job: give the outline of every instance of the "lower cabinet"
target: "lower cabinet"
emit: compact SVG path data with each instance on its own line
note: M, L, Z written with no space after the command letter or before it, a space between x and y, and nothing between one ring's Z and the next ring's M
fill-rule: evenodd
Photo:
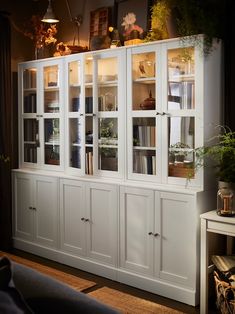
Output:
M133 276L128 277L128 274L136 274L146 278L157 280L155 286L157 291L159 286L160 293L164 294L164 290L163 286L168 285L175 288L179 291L179 287L189 289L189 295L192 291L192 299L195 299L197 276L197 217L195 211L194 201L195 197L191 195L168 192L154 191L150 189L146 189L121 186L120 191L120 267L125 271L125 275L130 284L134 283L137 287L139 284ZM191 304L196 301L191 300Z
M199 207L203 204L205 196L197 192L186 193L165 191L115 184L111 184L82 179L75 179L60 177L53 177L24 172L17 171L13 173L13 242L15 247L87 271L103 276L170 298L192 305L198 305L199 255L198 227L199 223Z
M61 246L62 250L78 255L83 256L106 263L114 265L117 263L117 242L118 200L117 201L118 193L117 186L108 184L94 183L64 179L60 181L60 219L61 241Z
M13 237L35 242L44 246L53 247L57 247L58 231L58 179L56 178L38 175L32 175L18 172L13 175L13 231Z

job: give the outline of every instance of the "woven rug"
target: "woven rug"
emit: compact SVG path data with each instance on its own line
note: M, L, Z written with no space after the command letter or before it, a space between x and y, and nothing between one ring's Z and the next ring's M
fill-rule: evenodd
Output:
M5 255L6 256L13 261L26 266L34 269L48 276L50 276L57 280L58 280L70 286L76 290L81 291L87 289L96 285L96 283L70 274L64 272L32 261L23 258L15 255L3 252L0 251L0 257Z
M107 287L102 288L98 289L89 293L90 296L94 297L100 301L117 309L121 311L121 313L128 314L182 314L183 312L169 308L165 306L146 300L112 289Z

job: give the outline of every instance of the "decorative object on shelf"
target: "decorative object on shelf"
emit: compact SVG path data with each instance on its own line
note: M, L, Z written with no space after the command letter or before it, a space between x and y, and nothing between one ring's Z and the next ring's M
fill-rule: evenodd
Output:
M109 35L110 15L110 8L106 7L91 11L90 16L90 49L93 50L105 49L110 47L110 44L111 40L108 35Z
M154 110L155 108L155 98L152 97L152 93L150 89L149 93L149 97L144 100L140 105L140 108L143 110Z
M55 58L57 56L63 56L71 54L71 50L70 49L67 45L62 42L61 42L57 44L56 47L56 52L54 54Z
M231 183L219 181L219 189L217 193L217 214L221 216L234 216L235 214L235 210L233 210L234 194L234 188Z
M82 9L82 14L79 14L73 17L69 4L68 0L66 0L66 3L70 19L70 20L73 24L74 28L74 32L73 45L68 45L67 47L70 49L71 53L78 53L88 51L88 47L86 47L80 46L80 34L79 36L80 27L83 21L84 11L85 13L85 6L86 2L87 1L83 0ZM76 36L77 38L77 46L76 43Z
M128 42L127 44L126 41L132 40L132 43L137 43L142 42L143 29L139 26L135 24L136 20L136 16L133 12L129 13L124 17L123 18L123 23L121 24L124 28L124 32L123 34L125 42L123 43L128 46Z
M121 42L119 37L119 33L117 29L114 29L111 25L109 28L110 38L111 36L111 41L110 48L113 49L111 48L116 48L121 46Z
M98 50L110 48L111 40L109 36L103 35L92 36L90 43L90 50Z
M155 63L153 61L149 60L142 60L144 61L140 61L139 64L140 78L153 77L155 76Z

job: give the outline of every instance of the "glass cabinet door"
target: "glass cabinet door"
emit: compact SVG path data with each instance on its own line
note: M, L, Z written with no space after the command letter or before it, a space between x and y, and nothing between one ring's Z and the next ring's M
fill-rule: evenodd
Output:
M60 142L60 122L61 104L59 84L59 65L51 65L43 67L43 81L44 85L43 94L43 104L44 138L44 165L60 165L60 157L61 153Z
M194 48L190 47L186 48L181 48L169 49L167 55L168 83L168 90L167 109L170 114L167 125L169 133L168 138L168 177L179 177L183 178L194 177L193 167L194 163L194 158L193 150L195 147L195 116L194 116L196 107L195 98L195 75L194 71L195 67L194 65L195 59L194 52Z
M94 170L93 158L94 152L94 145L93 141L94 135L94 115L95 117L94 108L94 95L93 82L94 78L93 71L93 59L91 56L87 56L86 60L85 61L85 69L84 73L85 89L85 173L91 175L93 174Z
M119 123L118 118L118 60L117 56L111 57L101 58L97 60L98 84L97 83L98 97L98 170L103 171L107 171L118 172L118 132L119 128L118 123Z
M39 138L38 121L36 117L37 109L37 68L32 68L24 69L23 74L23 104L22 108L23 122L23 162L36 164L38 162L37 153L37 148L39 144Z
M82 103L81 96L81 63L80 59L75 61L68 62L68 79L69 83L68 90L68 119L69 153L69 167L77 169L81 169L81 154L82 150L81 146L82 140L82 123L81 118L82 120L81 101Z
M140 50L137 52L132 54L130 58L131 68L131 87L132 89L130 103L129 105L131 118L131 129L129 129L129 134L131 134L132 142L128 142L132 147L131 155L132 155L129 173L133 173L134 177L138 175L148 175L149 178L158 175L160 170L157 166L158 151L156 135L157 133L157 121L156 110L159 105L157 102L157 97L156 93L157 89L156 69L157 51L151 51L143 52Z

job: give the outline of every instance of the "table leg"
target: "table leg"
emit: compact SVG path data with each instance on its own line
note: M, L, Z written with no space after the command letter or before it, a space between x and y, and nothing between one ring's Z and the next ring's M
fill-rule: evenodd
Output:
M207 314L208 310L208 242L207 227L207 223L206 219L201 219L201 247L200 268L200 314Z

